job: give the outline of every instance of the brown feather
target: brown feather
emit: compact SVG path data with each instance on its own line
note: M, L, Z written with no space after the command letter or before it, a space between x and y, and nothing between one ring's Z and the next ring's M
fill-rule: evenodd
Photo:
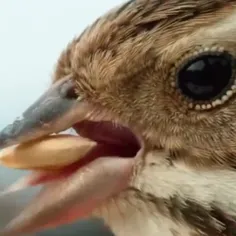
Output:
M54 81L59 79L68 74L73 74L77 82L77 92L106 111L117 121L127 125L140 134L145 141L147 154L138 166L131 187L136 190L130 195L130 191L125 192L125 197L118 197L115 201L121 207L114 207L113 201L97 211L108 221L103 212L106 208L115 216L116 212L113 208L119 208L122 212L122 204L130 206L127 199L131 198L140 203L135 207L145 205L155 205L157 213L172 220L174 227L169 230L174 235L201 235L214 236L233 235L232 227L235 231L236 207L232 206L228 208L216 205L214 201L226 204L228 195L233 202L236 191L235 186L236 168L236 102L235 95L225 102L215 105L214 101L209 101L209 104L195 104L183 96L176 86L171 85L175 80L180 66L201 50L219 48L227 51L236 57L236 0L202 0L196 1L184 0L136 0L132 0L101 17L78 37L72 41L60 56L55 73ZM180 176L184 175L187 183L189 176L194 176L197 172L196 177L192 177L195 185L187 184L196 195L187 196L189 191L180 191L177 183L172 183L172 178L183 180ZM203 193L201 187L208 191L207 185L211 194L205 198L200 198ZM169 178L158 179L157 171L164 175L170 172ZM128 223L133 220L128 211L123 214L131 217L126 219ZM170 191L170 196L161 197L160 194ZM179 229L174 223L180 222L183 228ZM206 176L205 180L200 182L201 176ZM157 189L163 184L163 192ZM161 159L169 165L160 164ZM225 175L221 175L221 170L225 171ZM225 193L224 198L219 194ZM147 187L150 191L146 192ZM213 181L216 187L212 185Z

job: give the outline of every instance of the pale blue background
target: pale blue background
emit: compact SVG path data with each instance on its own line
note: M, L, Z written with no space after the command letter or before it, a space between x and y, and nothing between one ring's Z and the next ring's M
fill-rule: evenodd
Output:
M22 113L24 109L34 101L47 87L57 59L60 53L71 39L78 34L89 24L106 11L120 3L124 2L124 0L93 0L88 1L72 0L42 0L38 1L26 0L2 0L0 3L0 85L0 129ZM7 223L26 203L34 193L33 191L25 191L4 198L0 198L0 227ZM101 226L94 224L79 223L72 226L45 233L38 235L79 235L83 236L90 235L103 235L104 230L95 233ZM16 171L10 171L0 167L0 190L16 180L23 173Z

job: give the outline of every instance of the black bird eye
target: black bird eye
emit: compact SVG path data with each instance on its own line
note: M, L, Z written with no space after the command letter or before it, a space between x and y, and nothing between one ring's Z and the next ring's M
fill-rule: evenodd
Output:
M177 78L177 86L181 91L181 93L189 98L195 102L200 102L200 104L204 101L208 103L213 100L220 99L224 96L234 83L233 74L233 60L232 56L225 52L219 53L210 53L210 52L204 55L200 55L190 61L181 68L178 73Z

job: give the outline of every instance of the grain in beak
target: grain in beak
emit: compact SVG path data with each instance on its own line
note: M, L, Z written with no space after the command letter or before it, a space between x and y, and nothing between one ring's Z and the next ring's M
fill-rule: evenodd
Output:
M49 136L36 140L21 144L8 147L0 151L0 164L4 166L9 168L22 169L59 169L63 167L71 164L81 159L90 151L96 146L96 142L79 136L75 136L63 134L58 135L53 135Z

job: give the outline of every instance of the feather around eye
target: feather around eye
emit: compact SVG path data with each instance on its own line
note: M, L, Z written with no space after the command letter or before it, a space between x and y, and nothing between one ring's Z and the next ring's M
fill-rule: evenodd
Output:
M223 47L217 46L207 46L204 48L199 48L185 54L173 67L170 73L170 85L181 99L187 101L188 109L201 110L209 110L223 104L229 100L233 96L236 91L235 61L234 56L228 53Z

